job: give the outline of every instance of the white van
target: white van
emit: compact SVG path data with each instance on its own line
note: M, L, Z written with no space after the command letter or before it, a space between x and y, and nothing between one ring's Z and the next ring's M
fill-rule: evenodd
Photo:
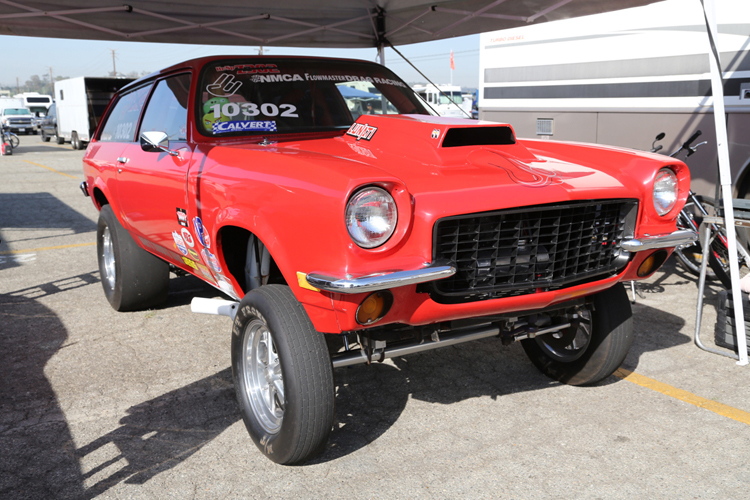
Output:
M436 111L441 116L463 118L471 118L472 99L471 96L465 96L460 87L451 85L441 85L437 86L430 84L413 86L412 89Z

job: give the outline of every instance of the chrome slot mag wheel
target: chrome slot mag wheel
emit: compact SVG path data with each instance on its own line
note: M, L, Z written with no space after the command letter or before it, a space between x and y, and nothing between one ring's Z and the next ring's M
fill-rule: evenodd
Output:
M112 238L109 227L105 227L102 236L102 254L105 273L104 279L106 279L110 288L114 288L116 281L116 264Z
M285 401L284 396L284 386L279 356L271 334L265 323L258 319L254 319L247 324L244 338L243 357L246 395L261 427L269 434L275 434L280 430L283 419Z

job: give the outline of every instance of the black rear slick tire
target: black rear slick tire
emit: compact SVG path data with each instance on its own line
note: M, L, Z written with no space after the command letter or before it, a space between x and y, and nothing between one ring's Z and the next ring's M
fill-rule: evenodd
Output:
M169 288L169 267L167 263L139 247L128 232L122 226L109 205L105 205L101 208L97 228L97 251L101 280L106 298L114 309L121 312L147 309L158 305L166 300Z

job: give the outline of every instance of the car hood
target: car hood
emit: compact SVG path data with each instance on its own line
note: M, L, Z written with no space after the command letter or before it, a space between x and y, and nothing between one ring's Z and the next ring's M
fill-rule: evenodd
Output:
M587 198L615 197L633 193L632 189L628 190L617 168L602 169L598 162L585 163L577 154L575 162L553 157L545 151L541 142L529 147L516 138L511 125L491 122L419 115L363 115L340 137L275 143L273 149L278 152L294 152L295 158L313 161L315 157L335 158L338 172L357 177L382 175L400 179L414 196L471 190L492 191L497 195L497 187L512 187L513 199L507 199L508 206L534 198L537 204L541 196L550 202ZM237 145L233 147L257 149L257 145ZM533 189L534 195L525 194ZM325 161L329 169L332 162Z

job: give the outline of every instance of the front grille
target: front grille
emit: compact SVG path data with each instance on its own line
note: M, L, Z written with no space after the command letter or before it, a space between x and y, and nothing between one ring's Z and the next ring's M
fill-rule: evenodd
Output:
M623 238L633 236L637 205L636 200L598 200L537 206L445 218L436 223L434 231L434 261L450 262L458 270L454 276L430 283L427 290L440 302L460 302L514 296L557 289L603 278L615 273L627 263L627 254L619 249Z

